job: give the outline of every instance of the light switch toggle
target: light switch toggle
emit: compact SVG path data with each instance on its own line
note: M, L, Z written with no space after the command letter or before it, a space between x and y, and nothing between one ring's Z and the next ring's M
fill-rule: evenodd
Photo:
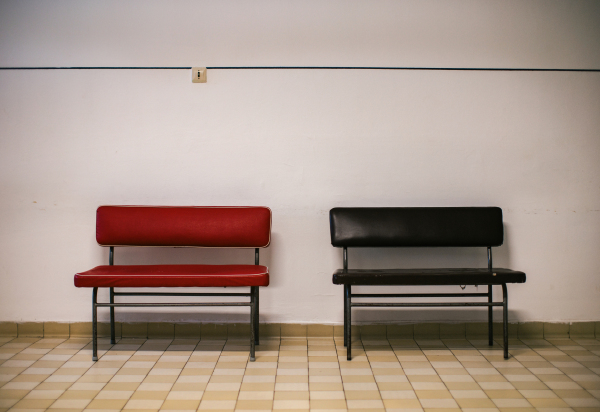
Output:
M195 83L206 83L207 81L207 69L204 67L193 67L192 70L192 82Z

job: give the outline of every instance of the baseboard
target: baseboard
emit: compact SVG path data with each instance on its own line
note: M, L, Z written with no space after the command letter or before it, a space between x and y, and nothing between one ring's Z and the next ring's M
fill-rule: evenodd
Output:
M249 323L231 323L225 324L201 323L139 322L135 323L115 322L116 337L130 338L158 338L221 339L244 338L250 334ZM353 325L352 330L353 335L365 339L484 339L488 333L488 323L418 323L416 324L387 324ZM529 339L600 338L600 322L575 322L569 323L526 322L509 324L509 337L514 338ZM83 337L92 337L92 322L63 323L59 322L0 322L0 337ZM283 324L260 324L260 335L267 337L343 337L343 325L305 324ZM105 337L110 335L110 325L106 323L98 323L98 336ZM502 323L494 323L494 336L502 336Z

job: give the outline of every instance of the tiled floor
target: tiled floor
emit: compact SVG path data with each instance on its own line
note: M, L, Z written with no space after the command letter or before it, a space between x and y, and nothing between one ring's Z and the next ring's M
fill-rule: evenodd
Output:
M95 363L91 361L90 339L0 338L0 411L102 411L128 410L143 411L271 411L415 411L600 411L600 341L593 339L511 340L511 358L504 361L500 346L488 347L485 341L465 340L362 340L353 345L354 360L347 362L342 340L329 338L298 338L262 339L256 362L248 362L248 340L147 340L123 339L112 347L105 338L101 340L101 359Z

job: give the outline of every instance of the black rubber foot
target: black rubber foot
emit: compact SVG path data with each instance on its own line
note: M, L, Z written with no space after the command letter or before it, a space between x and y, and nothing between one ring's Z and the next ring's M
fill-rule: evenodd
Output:
M255 357L252 357L251 355L250 360L252 362L256 361L255 360Z
M94 361L98 361L98 357L97 356L93 356L92 359Z
M114 345L115 343L116 345L116 341L115 340L111 340L111 342L110 343Z

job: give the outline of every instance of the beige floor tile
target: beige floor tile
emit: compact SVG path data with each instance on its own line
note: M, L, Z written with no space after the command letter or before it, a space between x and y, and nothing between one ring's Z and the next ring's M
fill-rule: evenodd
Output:
M275 391L308 391L309 389L308 383L302 382L304 383L291 383L277 382L275 385Z
M172 388L173 384L171 383L155 383L143 382L138 386L137 390L140 391L168 391Z
M52 400L29 400L23 399L16 403L13 407L15 409L41 409L43 410L49 407L53 403L56 401Z
M480 399L484 398L487 399L488 397L486 393L484 391L480 390L450 390L451 395L456 399Z
M346 399L351 400L376 400L381 399L381 393L377 390L345 390Z
M228 410L233 411L235 407L236 401L234 400L221 401L205 400L201 400L198 410Z
M446 386L449 390L478 390L482 388L475 382L462 382L444 381L444 382Z
M238 397L238 391L208 391L208 390L204 392L202 399L204 400L225 401L236 400Z
M209 382L206 389L208 391L236 391L236 392L240 390L241 383L236 383L232 382L226 383L221 383Z
M58 382L42 382L34 389L41 390L68 390L66 389L78 390L77 388L73 388L74 384L70 383ZM83 390L93 390L97 391L101 388L95 387L90 387ZM104 385L103 383L99 385Z
M93 399L86 407L86 409L109 410L113 409L120 410L127 404L127 400L123 399Z
M243 379L243 375L238 374L234 375L215 375L213 374L208 382L213 383L224 383L222 384L228 383L235 384L240 383Z
M417 397L416 393L412 390L400 390L386 391L382 390L380 393L383 400L394 399L417 399Z
M63 400L70 399L92 399L97 395L99 391L91 390L66 390L60 397L60 399L65 399Z
M513 399L504 398L500 399L492 399L492 401L497 407L502 408L514 408L531 407L531 404L525 399Z
M275 383L276 379L276 378L279 379L283 377L277 377L275 375L265 375L257 376L245 375L242 379L243 384L244 383ZM287 377L285 378L289 378L291 377Z
M173 391L204 391L207 385L206 383L186 383L178 382L173 385L172 390Z
M558 398L550 399L547 398L543 399L527 399L534 407L538 408L568 408L569 406L565 401Z
M241 386L240 391L274 391L275 384L274 383L262 382L264 383L256 382L244 382Z
M513 385L509 382L479 382L479 385L482 389L487 390L511 390L515 389Z
M378 387L374 380L375 379L367 379L360 381L349 381L344 378L343 385L345 391L353 391L357 390L370 391L377 391Z
M277 375L275 378L275 382L280 383L308 383L309 378L308 375Z
M238 400L236 404L236 410L271 410L273 406L274 400Z
M418 398L421 399L448 399L452 398L452 396L450 392L446 390L416 390L415 392Z
M490 390L485 390L485 392L489 398L494 399L522 399L523 397L521 393L517 390L501 390L494 389Z
M131 396L130 400L165 400L168 395L168 391L135 391Z
M412 385L413 389L418 390L446 390L446 386L444 383L440 382L413 382Z
M117 390L113 391L108 390L104 390L99 392L95 399L102 399L123 400L127 400L133 395L134 391Z
M257 390L255 391L241 390L239 393L238 400L274 400L274 391L261 391Z
M582 389L578 390L570 389L558 389L553 391L559 396L559 397L564 399L567 398L592 398L591 394L588 392Z
M384 399L383 402L387 411L399 412L397 411L408 412L419 412L423 411L420 402L416 399Z
M554 392L548 389L549 390L519 390L520 393L526 398L532 398L536 399L543 398L556 398L557 396Z
M515 389L520 390L550 390L549 389L544 383L539 381L525 382L515 382L513 381L512 383L515 388Z
M277 400L277 399L273 401L273 410L280 409L309 409L310 405L309 400Z
M50 407L50 409L64 410L69 409L82 409L86 407L91 401L91 399L57 399Z
M197 391L193 390L189 391L181 391L171 390L167 396L166 400L197 400L199 401L202 397L204 392L203 390Z
M34 390L30 392L25 396L25 399L53 399L55 400L59 398L64 392L64 390Z
M24 389L0 389L0 399L20 399L26 396L29 392L28 390Z
M596 410L600 410L600 400L593 398L568 398L563 400L571 407L592 408L596 408Z
M458 408L458 405L454 399L419 399L421 404L426 410L436 408Z
M310 382L309 385L309 390L312 391L343 391L343 386L341 382L338 383L334 382Z
M40 384L37 382L9 382L0 387L4 390L12 389L17 390L31 390Z
M437 375L415 375L407 376L408 380L412 383L417 382L440 382L442 381L440 377L436 374Z
M413 389L412 385L410 383L406 382L383 382L379 381L377 384L379 389L381 392L386 391L412 391Z
M311 399L309 404L311 411L318 410L345 410L347 407L345 400L334 399L324 400L315 399Z
M141 399L132 399L127 402L124 407L124 410L128 410L130 409L134 410L147 409L159 409L164 402L163 400Z
M183 410L188 410L195 411L198 407L200 403L200 400L165 400L161 407L161 411L174 410L180 411Z
M274 392L274 400L309 400L310 397L309 392L295 391L277 391L279 392Z
M345 399L345 395L343 390L339 390L335 391L311 391L310 394L310 399L313 400L323 400L332 399L330 400L337 399Z

